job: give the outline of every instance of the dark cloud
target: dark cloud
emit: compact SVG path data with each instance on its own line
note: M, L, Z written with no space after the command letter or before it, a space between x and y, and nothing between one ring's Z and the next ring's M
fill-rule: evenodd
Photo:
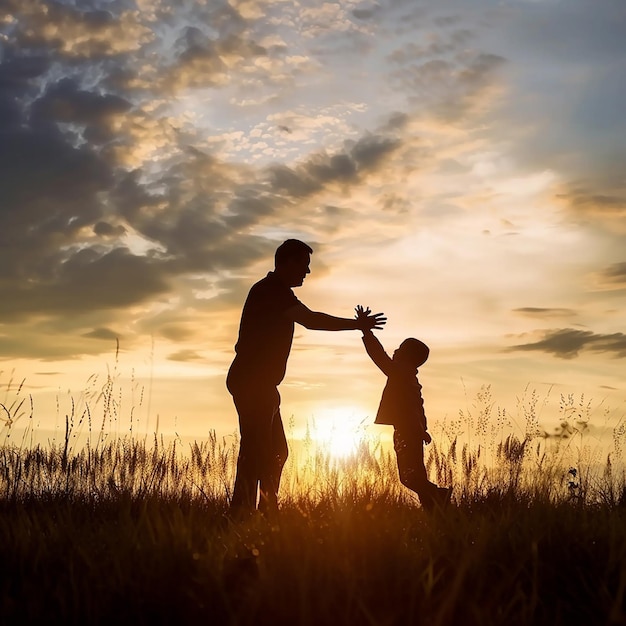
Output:
M371 19L375 16L377 12L375 6L370 8L356 8L352 10L352 15L359 20L363 20L366 21Z
M373 170L391 153L398 148L401 142L397 139L393 137L367 134L355 143L351 151L351 157L355 161L358 170L366 172Z
M94 143L99 143L114 138L114 132L111 127L115 120L132 108L132 104L127 100L114 94L102 94L80 89L78 84L73 79L65 78L55 83L50 85L43 96L36 100L31 109L31 123L36 126L51 122L70 124L85 128L87 133L87 139Z
M134 255L124 248L119 248L103 253L93 248L86 248L73 254L65 261L56 263L50 270L49 275L37 281L24 282L11 285L10 297L2 308L2 318L7 321L20 320L35 314L59 315L72 313L121 308L143 301L169 290L170 286L166 281L160 262L152 262L151 257Z
M508 351L535 351L548 353L564 359L570 359L578 356L580 352L586 351L609 354L619 358L626 358L626 335L622 333L604 334L597 334L590 331L567 328L562 329L543 331L543 337L538 341L516 345L509 348Z
M44 56L13 56L10 54L4 58L0 67L0 87L2 90L22 87L34 79L43 75L50 67L50 60Z
M393 135L379 134L367 134L355 142L350 142L345 145L344 150L333 155L323 153L314 155L298 167L292 168L285 165L274 165L269 168L270 181L275 192L298 198L308 197L334 185L341 187L358 184L367 175L372 173L380 166L385 163L385 159L400 147L402 141Z
M382 126L380 130L381 134L391 133L392 135L399 132L403 132L411 119L407 113L397 111L391 114Z
M112 181L111 173L105 164L92 152L85 148L76 148L66 142L55 129L38 130L17 130L0 134L0 218L2 225L0 232L0 280L6 290L9 286L6 281L15 281L16 287L48 280L56 265L71 255L71 247L80 240L80 230L92 226L103 214L103 206L99 195Z
M50 66L50 61L41 55L18 56L10 49L4 51L4 55L0 62L0 132L10 132L21 127L24 122L24 108L23 101L25 97L35 98L39 90L35 80L46 72Z
M3 294L3 304L0 308L0 320L16 322L37 315L61 316L94 310L120 308L168 290L167 270L163 262L153 257L135 255L114 239L124 234L124 227L108 225L102 218L108 211L106 197L115 182L115 173L87 144L77 147L53 125L36 124L28 128L2 133L0 139L0 218L2 222L0 233L0 284ZM103 247L93 239L93 232L111 237L112 247Z
M198 151L190 151L185 159L169 168L149 185L144 184L134 172L122 179L114 193L114 201L122 217L133 230L162 250L161 259L168 272L179 274L194 271L212 272L224 267L235 268L244 267L258 258L268 249L260 238L237 236L276 210L276 200L264 187L261 174L248 168L245 182L239 180L240 172L238 166L230 166Z
M126 228L119 224L115 226L107 222L103 221L99 221L94 225L93 230L95 234L104 237L118 237L126 233Z

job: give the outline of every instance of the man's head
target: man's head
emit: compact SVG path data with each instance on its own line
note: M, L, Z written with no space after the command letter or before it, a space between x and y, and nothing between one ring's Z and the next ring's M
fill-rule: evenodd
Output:
M310 271L309 267L310 261L310 256L313 252L312 248L300 240L294 239L288 239L281 244L277 249L275 255L275 270L279 277L290 287L297 287L302 285L305 277Z
M413 368L419 368L428 358L429 354L429 350L428 346L418 339L412 338L408 338L402 342L398 348L394 351L393 358L394 361L401 362L406 364Z

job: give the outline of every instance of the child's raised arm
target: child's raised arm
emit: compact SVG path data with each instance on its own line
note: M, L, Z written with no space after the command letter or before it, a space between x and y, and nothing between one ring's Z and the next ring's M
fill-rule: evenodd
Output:
M371 330L363 330L362 340L367 353L371 359L385 375L389 375L392 364L392 359L386 353L380 342ZM357 319L361 319L371 314L369 307L365 309L359 304L355 309Z

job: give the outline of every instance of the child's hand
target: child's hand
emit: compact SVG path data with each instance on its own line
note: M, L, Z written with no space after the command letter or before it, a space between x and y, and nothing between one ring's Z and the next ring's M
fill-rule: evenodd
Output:
M429 444L432 442L432 438L430 434L426 431L425 431L423 436L423 440L425 444Z
M355 308L356 316L355 316L357 320L361 320L368 317L369 316L371 312L370 308L364 309L362 305L357 305Z
M356 313L355 318L359 323L359 328L362 332L364 336L371 334L371 330L366 329L365 325L365 321L371 312L370 308L364 309L362 305L358 305L354 308Z
M382 329L387 320L383 313L372 314L369 306L365 309L360 305L355 306L356 319L359 323L359 328L363 333L370 332L375 329Z

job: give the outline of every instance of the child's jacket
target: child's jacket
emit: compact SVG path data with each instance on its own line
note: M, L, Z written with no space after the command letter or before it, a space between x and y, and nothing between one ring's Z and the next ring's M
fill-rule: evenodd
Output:
M419 425L424 432L426 432L427 424L421 391L422 388L417 378L416 371L412 371L404 364L396 363L388 356L380 342L371 332L362 337L366 351L372 360L387 377L387 382L383 391L376 418L374 423L392 425L398 427Z

